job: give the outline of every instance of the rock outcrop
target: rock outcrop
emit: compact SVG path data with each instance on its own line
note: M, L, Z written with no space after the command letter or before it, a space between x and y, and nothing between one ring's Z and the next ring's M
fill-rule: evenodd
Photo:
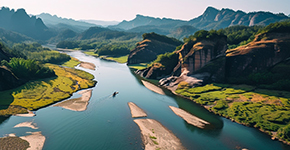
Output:
M156 59L158 54L163 54L167 52L173 52L176 48L178 46L182 44L183 43L173 38L170 38L165 36L159 35L155 33L146 33L144 34L143 35L143 41L139 42L135 48L129 53L127 64L136 64L146 62L150 62Z
M208 39L192 40L184 44L181 49L176 53L179 54L179 60L178 64L174 67L173 72L180 75L176 76L169 76L171 77L161 79L159 83L164 86L170 89L174 90L177 88L178 84L182 82L186 82L190 86L200 85L202 81L203 82L209 82L217 80L224 80L224 76L223 72L224 72L225 56L225 52L227 48L227 40L226 36L219 36L214 38ZM217 61L219 63L213 63L213 61Z
M229 50L226 53L226 78L230 80L234 78L237 78L249 75L249 74L254 73L262 72L270 69L276 65L290 58L290 49L289 51L290 43L290 33L263 33L265 34L260 34L256 36L255 40L246 45L239 47L235 49Z

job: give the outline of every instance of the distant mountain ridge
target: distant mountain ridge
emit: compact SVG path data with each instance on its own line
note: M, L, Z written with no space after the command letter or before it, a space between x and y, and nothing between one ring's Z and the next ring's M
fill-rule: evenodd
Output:
M56 16L57 15L52 15L48 13L42 13L38 15L36 15L36 16L42 19L45 24L49 27L53 28L66 29L70 29L79 32L83 31L91 27L96 26L95 24L89 23L82 21L78 21L71 19L64 18Z
M19 9L15 11L14 9L9 10L11 9L4 7L2 7L0 11L0 18L1 22L0 23L0 27L4 29L14 31L25 35L31 37L35 39L44 39L48 38L49 34L47 32L48 28L47 27L40 18L38 18L35 16L29 16L24 9Z
M183 37L182 35L175 36L175 34L181 31L181 29L187 30L187 34L193 34L196 30L193 28L209 30L225 28L231 26L237 25L252 26L257 25L261 25L265 26L275 22L281 21L290 18L284 14L280 13L278 14L274 14L270 12L263 12L261 11L257 12L253 12L247 13L240 10L236 11L226 8L219 10L213 7L207 7L203 14L199 16L188 21L170 19L168 18L156 18L147 16L137 15L133 20L127 21L125 20L117 25L113 26L109 26L109 28L122 30L126 30L132 32L154 32L165 35L172 36L179 39ZM180 28L181 26L187 26L182 28ZM192 33L188 31L193 31Z
M100 26L106 27L112 25L116 25L121 22L115 21L108 21L94 20L78 20L81 21L93 24Z
M243 25L248 26L261 25L265 26L275 22L281 21L286 19L290 19L284 14L280 13L278 14L274 14L270 12L262 12L264 11L246 13L240 10L236 11L232 10L233 9L224 8L220 10L217 9L212 7L208 7L202 15L189 21L188 20L188 24L196 27L202 29L210 30L211 29L219 29L224 28L235 25Z
M157 26L166 25L170 24L172 26L179 25L177 24L185 23L186 21L170 19L171 18L156 18L148 16L144 16L139 14L137 14L135 18L136 19L130 20L132 21L127 21L125 20L120 23L117 25L113 26L109 26L109 28L117 29L121 29L126 30L132 29L136 27L142 26L146 26L150 25Z

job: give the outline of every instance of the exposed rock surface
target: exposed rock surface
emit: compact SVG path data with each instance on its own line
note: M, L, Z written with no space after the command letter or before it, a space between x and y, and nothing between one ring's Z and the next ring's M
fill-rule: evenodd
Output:
M270 68L284 61L285 60L290 58L290 49L289 51L290 43L290 33L268 33L262 34L256 36L255 40L246 45L236 48L237 49L228 50L226 56L226 78L239 77L247 75L251 73L261 72ZM286 71L288 70L283 70Z
M163 54L167 52L171 52L175 50L176 46L180 45L183 43L175 39L166 37L167 36L162 36L155 33L150 33L148 34L143 34L143 41L139 42L135 48L129 53L127 64L136 64L145 62L149 62L155 60L159 54Z

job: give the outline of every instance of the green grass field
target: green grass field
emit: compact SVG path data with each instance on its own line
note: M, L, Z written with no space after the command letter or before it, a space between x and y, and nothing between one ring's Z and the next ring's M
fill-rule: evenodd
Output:
M124 56L118 57L104 57L104 59L115 61L119 63L126 63L128 58L128 55Z
M234 120L239 123L249 126L255 127L268 133L271 135L271 132L277 132L278 130L277 138L281 139L287 142L290 141L290 120L290 92L284 91L278 91L259 89L254 88L256 87L245 85L233 85L213 84L209 84L201 87L190 88L185 86L180 86L175 92L179 94L187 97L193 101L202 105L206 106L206 108L215 113Z
M31 81L15 89L0 92L1 96L5 98L5 100L1 101L1 105L6 106L0 110L0 115L9 115L19 113L23 113L27 112L26 109L31 110L35 110L51 104L67 98L71 96L71 94L81 89L89 88L94 86L96 82L92 80L94 76L84 71L78 70L77 69L61 67L57 65L49 64L45 65L54 70L57 76L56 78L53 78L42 80Z
M130 69L131 68L138 70L141 70L147 68L148 63L139 63L141 64L136 64L128 65Z

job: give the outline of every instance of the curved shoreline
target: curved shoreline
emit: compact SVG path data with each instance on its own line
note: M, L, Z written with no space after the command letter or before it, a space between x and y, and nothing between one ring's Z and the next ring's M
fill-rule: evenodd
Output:
M164 149L180 150L185 149L178 138L169 130L160 123L158 121L151 119L135 119L134 121L139 127L141 131L142 136L142 140L145 146L145 150L149 150Z
M173 94L180 97L188 100L202 107L208 111L214 114L222 117L226 119L228 119L233 122L235 122L239 124L244 125L244 126L254 128L262 132L263 133L267 134L270 138L270 139L275 140L277 140L285 144L290 145L290 141L288 142L284 140L277 138L276 133L277 132L274 132L263 130L259 128L252 126L250 126L244 123L239 122L228 116L225 116L221 114L215 112L211 110L205 105L200 104L193 101L188 97L181 95L175 92L174 89L163 85L162 87L166 88L168 90Z

